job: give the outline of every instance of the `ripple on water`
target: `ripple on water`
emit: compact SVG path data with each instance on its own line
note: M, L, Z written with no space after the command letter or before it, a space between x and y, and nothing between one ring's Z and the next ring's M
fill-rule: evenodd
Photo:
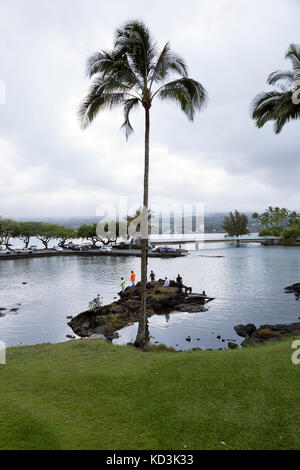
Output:
M153 337L153 342L158 341L178 349L226 347L226 342L216 338L240 340L232 329L235 324L252 322L258 325L265 323L292 322L297 320L300 314L300 302L295 301L295 297L284 292L283 287L300 281L300 249L296 247L276 247L244 246L240 249L223 244L215 245L201 251L192 251L187 257L174 259L149 258L149 270L153 269L159 278L166 276L174 280L178 273L182 274L185 284L192 286L194 291L204 291L216 298L209 306L208 312L191 313L173 312L168 316L153 315L150 320L150 333ZM112 258L108 257L81 257L63 258L52 258L12 260L0 263L0 307L8 310L0 312L6 316L0 318L0 339L11 345L65 341L67 334L73 334L67 324L66 316L73 316L87 308L88 304L98 293L102 295L104 303L112 302L120 288L120 279L122 275L129 284L129 274L132 269L139 275L140 259L133 257ZM121 330L118 343L135 340L136 324ZM16 316L8 311L16 306L19 302L21 306ZM184 339L191 335L190 344Z

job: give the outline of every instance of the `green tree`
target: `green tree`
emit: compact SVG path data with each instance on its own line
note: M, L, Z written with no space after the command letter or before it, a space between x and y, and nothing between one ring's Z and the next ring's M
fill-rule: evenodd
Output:
M56 238L58 239L58 245L63 248L64 248L67 241L67 240L71 240L77 238L78 236L77 231L69 227L59 226L57 226L55 237Z
M88 225L85 224L79 227L77 234L79 238L90 240L92 243L93 247L96 247L98 242L104 245L107 245L111 243L115 242L120 235L120 227L125 233L126 228L124 225L121 227L119 221L115 222L104 222L96 224Z
M284 71L276 71L270 74L267 80L267 84L274 86L273 90L261 93L256 96L252 103L252 117L256 122L256 126L260 128L270 121L274 121L274 130L276 134L280 133L284 125L290 120L295 119L299 119L300 115L300 101L299 97L300 93L300 46L296 44L291 44L287 52L285 57L291 61L292 70Z
M31 237L38 235L38 232L39 224L35 222L27 221L25 222L17 222L17 226L16 230L17 234L16 233L17 238L18 238L23 241L26 248L28 248L30 241Z
M5 220L4 218L0 216L0 245L2 245L4 241L4 234Z
M0 225L1 235L0 233L1 243L2 243L9 249L11 245L10 242L11 238L16 238L18 235L18 223L15 221L11 219L1 219Z
M282 231L279 228L275 227L273 228L266 228L262 229L259 233L259 236L264 237L270 236L273 237L279 237Z
M176 102L191 122L194 118L195 112L201 109L206 100L206 91L200 83L188 77L186 64L180 56L172 52L168 42L159 54L156 45L147 27L140 21L132 20L116 31L113 50L109 51L103 50L94 54L88 61L87 73L89 77L94 79L88 94L81 104L79 113L83 128L87 127L101 110L112 109L119 105L124 107L124 122L122 126L127 138L134 131L130 122L130 112L140 105L144 108L145 122L144 182L144 189L142 219L141 286L141 312L137 337L135 342L136 346L143 347L147 341L148 332L146 302L148 226L149 163L150 109L153 103L154 98ZM166 83L172 73L180 77Z
M292 211L291 213L290 211L288 225L291 226L292 226L298 223L299 221L299 217L297 213L295 212L297 211Z
M36 225L37 233L36 237L41 241L46 249L48 249L49 242L52 240L57 238L58 230L60 230L61 226L56 225L42 222L37 222Z
M86 239L92 242L92 247L96 247L98 242L101 241L98 236L97 233L97 224L88 225L86 224L82 224L77 231L78 237L84 239Z
M252 215L252 217L258 219L265 228L258 234L261 236L266 236L267 233L274 236L279 236L280 232L292 225L296 223L297 219L297 215L295 211L292 212L286 208L282 208L269 206L264 212L260 215L256 213ZM268 232L265 230L268 229Z
M247 226L248 224L248 218L245 214L241 214L236 209L234 213L230 212L228 216L224 217L224 221L223 222L222 227L225 231L229 237L237 237L236 246L240 246L240 242L239 237L246 234L250 233Z
M300 225L298 224L295 225L288 229L283 230L280 235L281 241L284 244L292 244L297 242L300 238Z

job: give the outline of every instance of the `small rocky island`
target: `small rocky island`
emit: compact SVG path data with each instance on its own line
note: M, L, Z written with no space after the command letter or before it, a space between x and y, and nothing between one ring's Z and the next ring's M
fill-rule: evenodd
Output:
M103 335L106 339L111 340L118 337L117 331L138 321L140 312L141 284L139 283L134 287L127 287L124 294L119 293L120 299L110 304L91 309L81 313L72 319L68 324L72 329L74 333L81 337L89 337L94 334ZM192 293L190 288L180 288L175 281L170 281L170 287L163 287L164 280L147 283L147 316L149 317L155 314L166 314L173 310L189 312L202 312L208 309L203 305L214 299L210 297L207 297L205 293L200 294Z
M300 283L296 283L294 284L286 287L285 290L286 293L294 293L296 300L299 300L300 296Z

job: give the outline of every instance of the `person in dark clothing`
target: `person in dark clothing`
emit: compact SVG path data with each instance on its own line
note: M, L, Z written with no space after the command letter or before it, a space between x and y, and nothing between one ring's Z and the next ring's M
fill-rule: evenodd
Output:
M151 282L154 282L155 281L155 277L156 277L153 271L154 270L151 270L150 277Z
M182 292L183 285L183 281L181 276L180 275L179 273L176 279L176 281L179 292Z
M185 294L187 294L187 292L192 292L192 288L190 287L186 287L188 286L183 285L183 280L179 273L176 279L176 282L180 292L182 292L183 287L185 290Z

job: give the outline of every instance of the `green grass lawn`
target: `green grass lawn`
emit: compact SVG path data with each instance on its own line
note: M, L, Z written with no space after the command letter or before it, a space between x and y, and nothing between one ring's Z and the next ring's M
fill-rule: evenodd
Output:
M61 344L14 348L7 351L7 364L0 366L0 449L152 449L241 449L300 449L300 367L291 363L291 340L267 345L247 348L243 350L174 352L141 352L129 347L118 347L101 340L80 340Z

